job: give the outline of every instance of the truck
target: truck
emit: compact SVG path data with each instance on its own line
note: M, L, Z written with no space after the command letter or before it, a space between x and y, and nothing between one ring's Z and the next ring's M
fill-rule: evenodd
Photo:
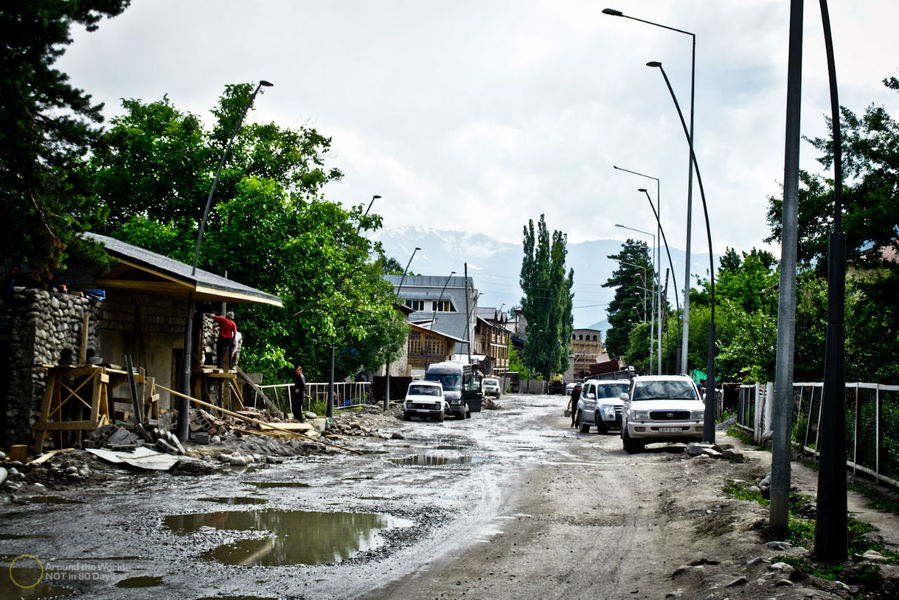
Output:
M449 405L451 413L459 419L470 418L472 412L480 412L483 396L480 374L473 371L471 365L455 361L447 361L429 365L424 380L440 382L443 387L445 398Z

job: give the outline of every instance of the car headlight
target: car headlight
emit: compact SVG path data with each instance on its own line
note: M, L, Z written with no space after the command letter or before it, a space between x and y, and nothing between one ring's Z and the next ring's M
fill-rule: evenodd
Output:
M606 416L610 418L614 417L615 410L613 405L601 405L600 409L604 416Z
M635 410L631 413L633 420L649 420L649 410Z
M702 410L695 410L691 411L691 419L696 420L703 420L704 418L704 411Z

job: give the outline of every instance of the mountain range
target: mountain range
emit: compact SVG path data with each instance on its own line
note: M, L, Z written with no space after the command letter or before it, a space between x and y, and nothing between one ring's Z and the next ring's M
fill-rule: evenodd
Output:
M405 266L415 248L419 248L409 266L409 273L424 275L448 275L453 271L462 276L467 262L468 275L473 279L474 286L481 295L478 301L480 307L489 306L505 310L521 304L522 293L518 282L523 252L521 243L504 242L483 234L419 227L383 228L373 239L381 243L386 254ZM614 296L614 288L602 287L617 266L617 262L607 257L619 253L623 240L602 239L567 244L567 267L574 269L574 328L589 328L604 331L609 327L606 317L606 308ZM683 289L685 251L671 247L671 256L679 289ZM694 287L697 276L708 277L708 255L693 253L691 265ZM663 289L668 261L663 247L661 272ZM669 304L675 305L673 281L668 280Z

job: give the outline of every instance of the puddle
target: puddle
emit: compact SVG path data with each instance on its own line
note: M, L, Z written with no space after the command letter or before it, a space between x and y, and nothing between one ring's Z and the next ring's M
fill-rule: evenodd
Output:
M202 501L231 505L255 505L267 503L267 500L262 498L244 497L203 497L198 499Z
M45 495L40 496L34 496L18 498L18 501L29 503L44 504L84 504L85 502L78 500L69 499L61 496Z
M269 597L245 596L217 596L213 597L203 597L195 600L278 600L277 598Z
M121 588L146 588L159 586L163 584L163 578L156 576L137 576L118 581L114 586Z
M273 509L260 509L253 511L227 511L181 515L171 515L164 518L164 525L177 534L194 533L207 526L222 530L250 531L270 534L265 538L246 539L223 545L206 552L202 556L225 564L242 565L277 566L303 564L311 565L339 562L378 545L377 532L391 527L408 526L409 522L386 514L296 511Z
M305 488L310 487L308 483L291 481L292 482L274 481L269 482L265 481L247 481L241 483L254 486L259 489L282 488Z
M485 457L455 456L440 456L424 454L420 454L394 459L389 459L391 463L404 466L422 466L426 467L441 466L454 466L459 465L466 466L485 462L489 459Z
M47 539L51 537L48 535L34 534L0 534L0 540L30 539Z
M360 500L366 500L383 501L390 500L390 498L389 497L377 496L364 496L357 498Z
M29 560L26 567L20 567L13 565L9 568L3 568L0 574L0 599L18 600L22 599L26 600L63 597L73 592L72 588L55 585L46 580L46 574L43 568L33 566L34 562Z

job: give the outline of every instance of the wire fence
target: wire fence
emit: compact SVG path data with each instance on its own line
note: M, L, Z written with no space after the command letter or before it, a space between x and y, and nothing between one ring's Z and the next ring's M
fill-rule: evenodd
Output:
M334 410L342 410L361 406L370 403L372 398L371 382L334 382ZM291 383L258 385L272 403L265 408L281 411L286 414L292 412L290 398ZM327 406L329 383L306 383L306 407ZM253 408L260 408L257 403L262 402L262 398L257 392L253 399Z
M845 384L847 465L855 474L860 471L894 487L899 487L899 386L860 382ZM792 443L802 451L818 458L823 383L794 383L792 398ZM773 402L772 384L741 385L737 410L737 425L743 429L752 432L756 443L770 436L773 411L769 397Z

